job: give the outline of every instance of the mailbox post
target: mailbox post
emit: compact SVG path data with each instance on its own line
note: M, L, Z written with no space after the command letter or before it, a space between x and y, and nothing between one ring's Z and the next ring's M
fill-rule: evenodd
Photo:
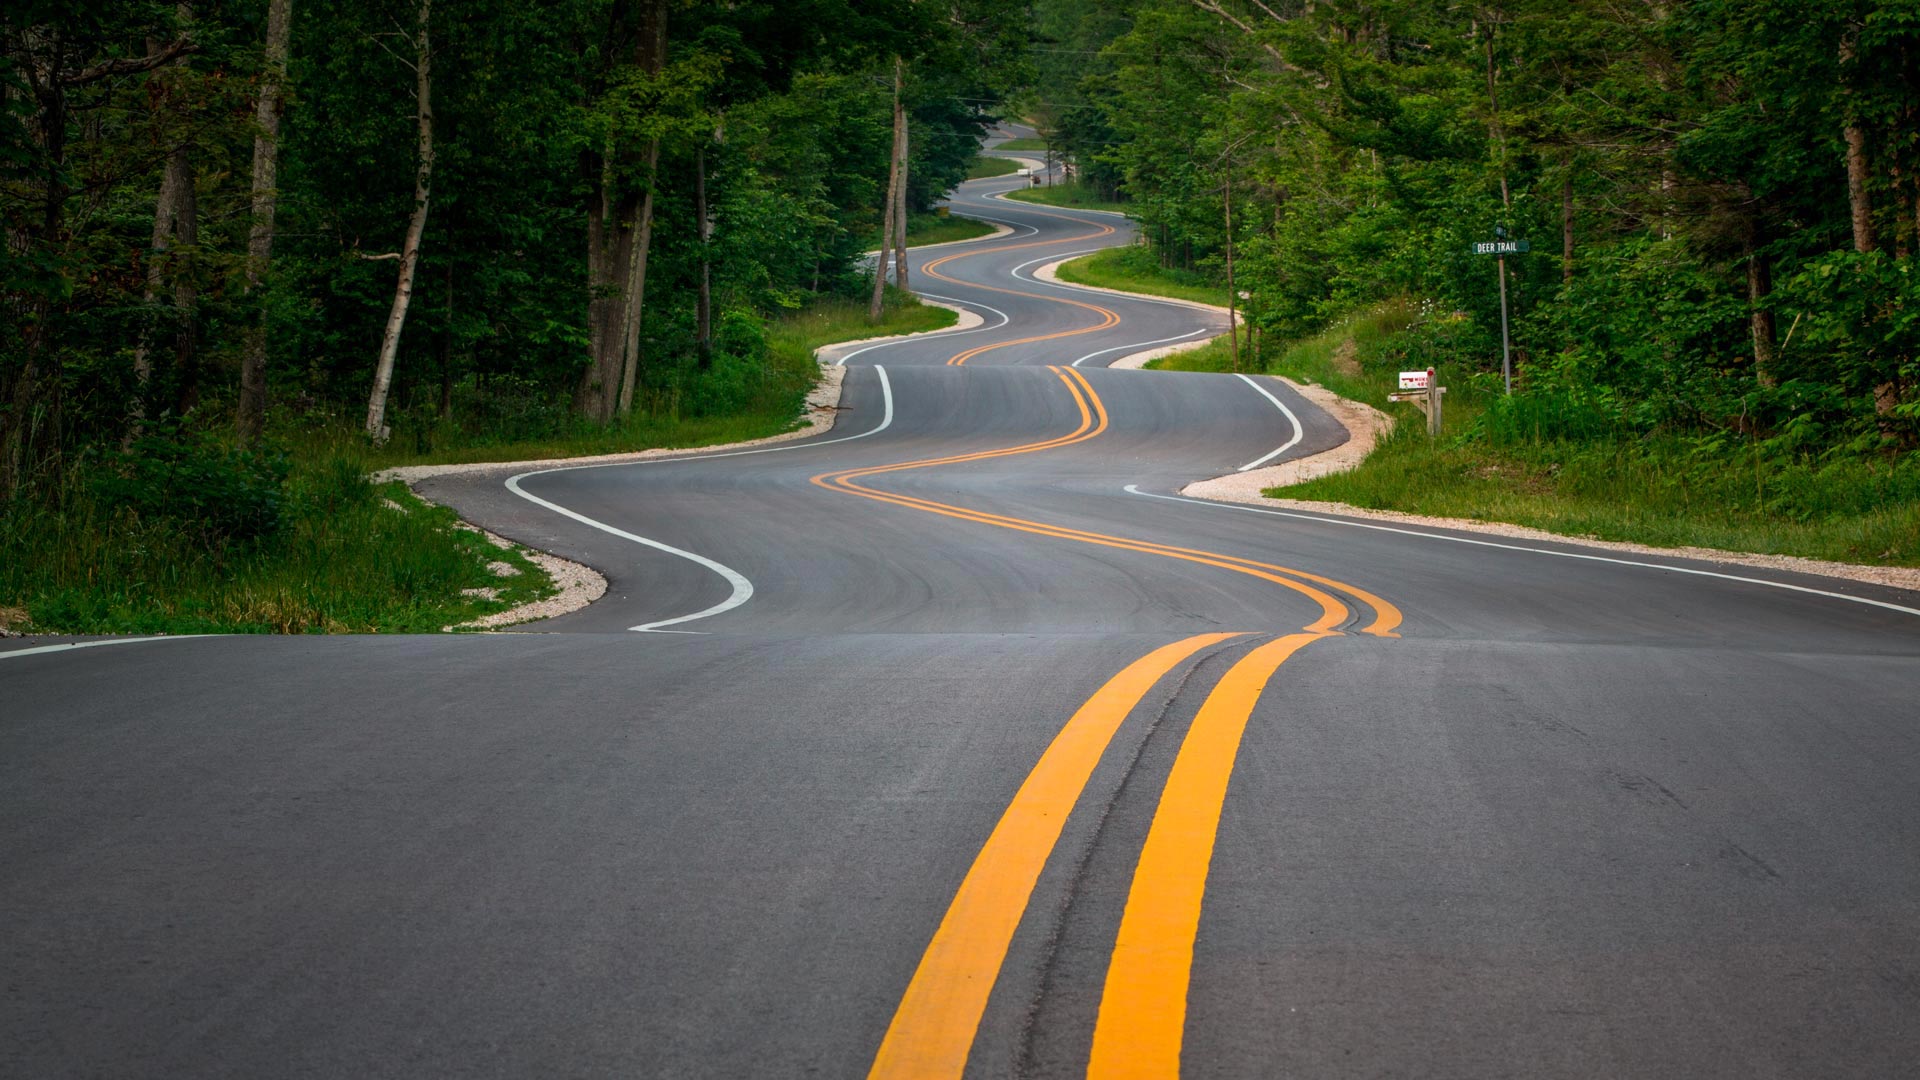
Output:
M1442 402L1445 388L1439 385L1434 369L1430 368L1424 371L1407 371L1399 373L1399 391L1389 395L1389 400L1397 402L1412 401L1427 415L1429 437L1437 436L1440 432L1442 420Z

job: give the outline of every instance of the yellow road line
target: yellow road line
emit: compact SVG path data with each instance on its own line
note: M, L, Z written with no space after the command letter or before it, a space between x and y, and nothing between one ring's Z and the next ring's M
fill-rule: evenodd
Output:
M1178 1076L1193 948L1220 814L1237 751L1249 717L1272 673L1299 649L1325 635L1302 632L1273 640L1248 653L1223 676L1198 712L1170 772L1133 879L1106 978L1087 1075L1092 1080L1167 1080Z
M1090 697L1061 729L1019 789L967 873L909 983L869 1072L870 1080L961 1077L986 1004L1034 888L1070 814L1120 725L1163 675L1205 647L1240 635L1210 632L1166 645L1131 663Z
M945 362L951 365L963 365L976 356L986 352L1016 345L1052 340L1095 332L1118 324L1122 318L1115 312L1102 306L1068 298L1038 295L1000 287L962 281L938 272L940 266L959 259L1042 246L1065 244L1112 235L1116 230L1111 226L1096 224L1094 232L1063 238L1009 245L956 253L933 260L922 267L922 272L936 279L963 286L1079 307L1099 314L1104 321L1084 328L982 345L956 354ZM1044 213L1038 215L1085 224L1092 224L1061 215Z
M816 485L883 502L968 521L1100 546L1135 551L1217 567L1265 580L1303 594L1322 606L1323 617L1305 629L1326 632L1346 619L1347 607L1321 590L1302 583L1310 582L1347 593L1372 607L1376 616L1364 633L1392 638L1403 617L1396 606L1369 592L1324 576L1247 558L1087 531L965 508L911 496L879 491L861 485L858 480L883 473L1053 449L1093 438L1105 430L1109 420L1103 403L1079 370L1055 367L1051 369L1068 387L1081 411L1081 424L1074 432L1053 439L1002 449L823 474L811 478Z

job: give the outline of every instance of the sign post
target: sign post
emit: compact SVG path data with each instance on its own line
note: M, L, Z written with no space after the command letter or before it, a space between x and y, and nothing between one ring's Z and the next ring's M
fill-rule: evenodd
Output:
M1524 240L1508 240L1504 226L1497 226L1495 231L1497 239L1492 242L1477 242L1472 245L1471 253L1478 255L1498 255L1498 274L1501 309L1503 374L1506 394L1511 395L1512 377L1505 261L1508 254L1527 253L1530 249L1530 243Z
M1411 401L1420 407L1427 417L1429 437L1436 436L1440 433L1442 420L1442 402L1445 388L1439 385L1434 369L1430 368L1424 371L1404 371L1399 373L1400 391L1389 394L1389 400L1397 402Z

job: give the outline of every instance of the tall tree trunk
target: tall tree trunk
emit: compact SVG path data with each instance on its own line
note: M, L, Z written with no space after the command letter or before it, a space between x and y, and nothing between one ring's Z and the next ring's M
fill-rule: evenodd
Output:
M574 407L583 418L605 425L629 408L639 363L637 352L647 256L651 237L652 192L657 176L660 148L656 139L643 150L617 149L610 158L597 153L587 154L592 192L589 205L589 363L575 392ZM650 75L658 75L665 65L667 0L641 0L633 6L638 16L632 62ZM644 178L644 193L634 187L635 177ZM616 15L615 35L620 34L620 15Z
M647 154L647 189L641 200L635 237L630 255L626 305L624 309L620 386L615 415L629 416L641 360L639 340L644 301L646 275L650 252L660 145L656 139L650 145Z
M596 423L606 423L616 403L622 372L626 305L631 295L632 256L640 197L615 193L611 162L598 153L588 153L585 164L593 175L587 222L589 299L588 310L589 362L575 395L575 409L583 418Z
M712 360L712 334L710 248L712 225L707 196L705 146L696 148L696 216L698 223L699 253L699 274L697 286L696 335L698 365L703 369L710 368Z
M177 408L182 415L196 405L199 398L199 369L196 326L197 288L192 275L178 260L178 248L185 248L190 252L197 243L197 198L194 173L187 150L183 147L175 150L168 161L168 171L175 174L172 187L176 201L173 226L176 245L176 258L171 268L175 333L174 363L177 385Z
M1490 135L1495 147L1500 171L1499 179L1503 210L1511 207L1510 191L1506 170L1506 151L1503 125L1497 91L1493 25L1489 23L1486 29L1485 50L1485 76L1490 105L1489 123Z
M127 440L137 437L143 422L152 372L152 342L159 315L159 298L171 274L174 294L170 321L176 326L176 358L187 361L192 345L191 312L196 293L191 277L181 271L177 258L170 260L166 257L195 242L197 227L193 169L188 148L182 144L173 146L167 154L155 206L152 240L147 261L143 305L148 311L133 358L137 389L131 406ZM164 120L167 113L178 107L178 88L173 80L157 73L149 83L156 117ZM191 23L192 5L184 3L177 5L176 14L183 28ZM147 43L149 58L156 58L166 50L166 43L151 37Z
M292 0L270 0L265 45L265 67L256 104L251 189L251 222L244 288L249 295L258 289L270 266L277 204L277 163L282 96L287 64ZM244 335L236 428L242 444L255 445L263 434L266 408L266 337L264 312L254 312Z
M1846 146L1846 159L1853 240L1856 252L1871 252L1876 248L1868 183L1869 177L1869 160L1865 131L1856 115L1851 88L1844 85L1855 62L1856 30L1850 28L1842 38L1839 49L1843 83L1842 94L1846 115L1843 133Z
M401 252L398 282L378 357L365 428L369 437L379 444L387 439L385 420L387 401L399 342L409 308L429 206L434 155L431 100L431 58L429 33L431 0L419 0L415 53L417 124L417 160L414 204Z
M1916 239L1909 228L1909 220L1913 214L1912 196L1902 170L1897 163L1890 167L1890 187L1893 192L1898 212L1893 228L1895 251L1896 258L1906 259L1912 250L1912 241Z
M903 64L896 56L893 105L893 130L894 142L889 158L889 176L883 207L882 233L877 258L869 312L870 322L879 322L884 312L884 292L889 254L893 247L896 208L900 197L901 179L901 159L899 143L901 135L900 117Z
M902 291L908 290L907 229L908 225L909 139L907 115L903 101L896 94L895 107L895 153L897 158L898 180L896 187L896 201L894 213L895 284ZM901 61L896 57L896 82L901 83Z
M1864 129L1856 123L1849 123L1844 130L1847 152L1848 190L1854 246L1856 251L1864 253L1876 250L1870 196L1868 189L1869 162Z
M445 273L445 298L441 366L441 382L437 417L444 422L451 416L454 362L453 290L454 264L449 260Z
M47 290L38 290L26 296L6 296L22 329L22 365L7 392L8 406L0 414L0 497L11 500L29 480L41 457L40 448L48 448L47 458L57 454L60 413L60 382L42 367L53 299ZM36 180L41 198L39 213L25 212L8 237L13 257L29 256L54 245L61 233L65 202L70 194L65 166L68 105L60 73L67 55L60 40L29 29L23 36L34 51L44 50L46 60L44 73L27 64L23 72L33 97L44 171Z
M1758 238L1750 236L1746 244L1747 280L1750 310L1750 327L1753 345L1756 378L1762 386L1772 388L1778 381L1776 324L1773 312L1762 305L1772 290L1770 259L1759 247Z
M1562 230L1563 236L1562 265L1563 285L1568 285L1572 282L1575 239L1573 185L1571 163L1563 175L1562 192Z

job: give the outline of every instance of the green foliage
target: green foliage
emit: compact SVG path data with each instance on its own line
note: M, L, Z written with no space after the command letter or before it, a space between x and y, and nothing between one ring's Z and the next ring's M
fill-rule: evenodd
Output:
M452 511L426 506L398 484L369 485L360 459L321 456L295 465L281 494L280 527L245 544L209 545L205 531L174 513L138 514L74 477L57 505L18 499L0 514L0 607L24 608L35 631L75 633L432 632L551 593L546 574L518 553L495 548L476 533L458 529ZM516 569L504 579L488 569L497 560ZM494 599L462 592L494 589Z
M281 453L235 450L205 433L186 430L175 421L134 441L127 450L110 454L87 478L92 495L104 508L152 521L165 521L213 549L260 539L278 530L282 523L289 460Z
M1062 280L1075 283L1171 297L1223 306L1227 298L1224 283L1203 273L1162 266L1150 247L1137 246L1111 248L1061 264L1057 271Z

